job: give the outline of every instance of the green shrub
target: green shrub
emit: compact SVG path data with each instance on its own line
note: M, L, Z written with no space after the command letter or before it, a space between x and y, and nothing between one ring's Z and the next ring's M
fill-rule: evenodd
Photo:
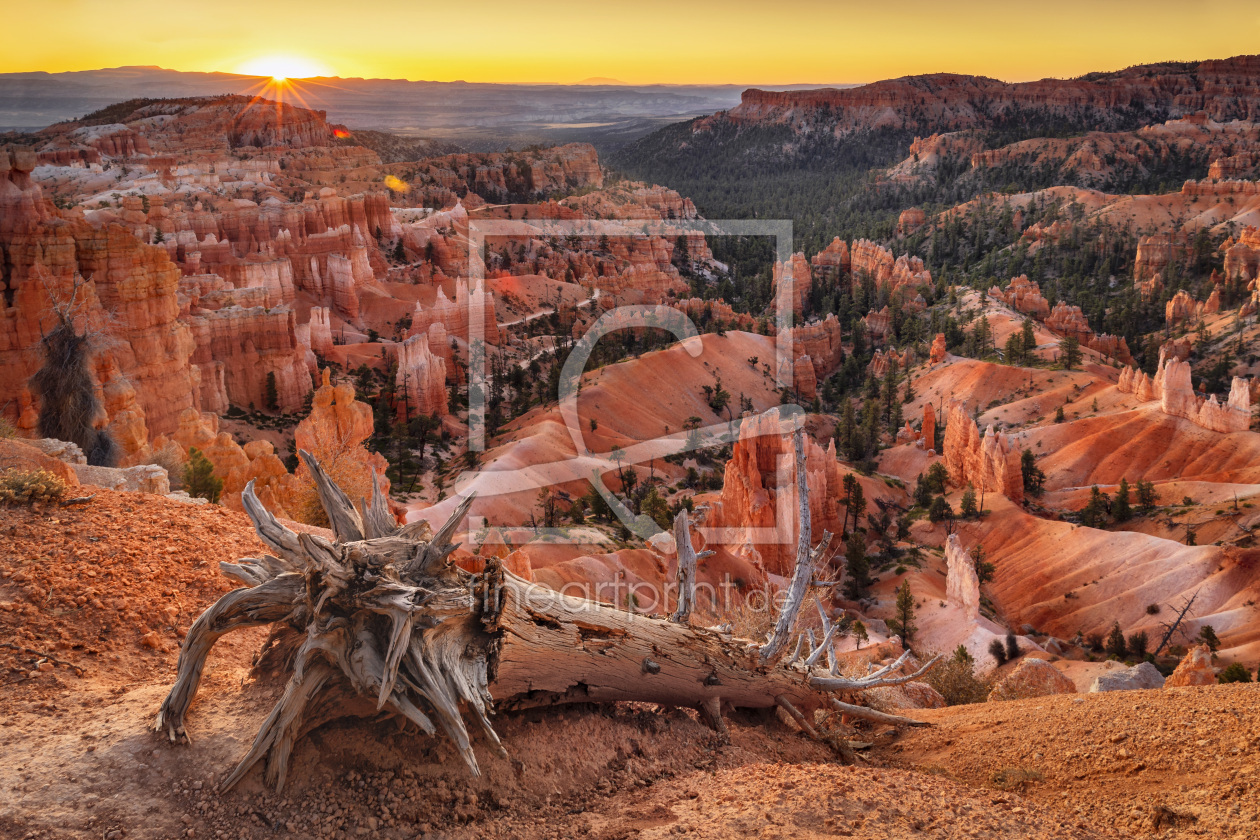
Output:
M960 653L957 649L953 655L943 660L925 675L924 680L941 694L947 704L951 706L985 702L991 687L975 675L973 658L963 649Z
M57 501L64 497L67 489L65 482L59 477L48 471L40 469L31 470L11 468L0 474L0 503L9 504L29 504L40 502Z
M1236 662L1226 667L1217 677L1218 682L1222 684L1233 683L1249 683L1253 681L1247 668L1240 663Z
M954 518L954 512L946 499L942 495L934 498L929 509L929 520L934 524L944 521L950 520Z
M213 465L198 448L192 447L189 451L189 458L184 471L184 483L186 490L190 496L203 498L213 503L218 503L223 487L223 481L213 475Z

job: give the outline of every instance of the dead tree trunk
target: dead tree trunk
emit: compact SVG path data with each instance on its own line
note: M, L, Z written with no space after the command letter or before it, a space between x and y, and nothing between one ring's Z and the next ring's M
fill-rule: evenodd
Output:
M720 707L786 709L808 734L817 734L805 716L829 703L832 691L848 693L917 679L936 659L909 675L896 675L908 652L896 663L859 679L845 679L815 666L830 645L831 629L817 647L798 642L790 660L778 656L792 630L782 615L796 616L809 586L813 564L823 545L810 552L808 520L801 522L800 559L775 634L764 644L682 622L640 615L588 600L570 597L521 579L494 563L476 577L450 563L451 538L473 500L469 497L434 535L425 523L396 527L376 484L361 513L307 452L303 452L337 541L284 528L257 500L250 482L241 499L263 542L277 554L220 565L224 573L248 585L225 595L194 623L182 647L176 680L157 717L156 728L175 740L187 736L183 719L194 697L207 653L220 636L239 628L274 622L295 650L289 683L247 755L222 785L231 788L255 764L265 759L267 782L281 788L292 746L306 731L337 717L389 712L433 735L440 729L452 742L475 776L479 771L464 717L477 722L492 749L504 752L488 719L493 710L590 701L637 701L702 708L721 732ZM803 485L803 452L798 429L796 452ZM684 528L679 552L692 546Z
M715 553L708 550L697 553L691 540L687 509L683 508L676 516L674 526L676 547L678 560L677 571L677 585L678 589L676 610L671 617L672 622L687 623L695 604L697 561Z
M1173 637L1185 617L1189 612L1194 602L1197 598L1197 590L1183 605L1174 621L1162 625L1166 630L1155 650L1152 656L1158 656Z

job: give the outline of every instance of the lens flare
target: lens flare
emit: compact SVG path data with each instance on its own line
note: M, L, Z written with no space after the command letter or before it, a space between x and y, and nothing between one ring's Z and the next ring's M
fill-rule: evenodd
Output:
M338 127L333 129L333 134L335 138L343 139L351 137L351 132L344 128Z
M314 77L326 74L326 68L314 61L303 57L287 55L274 55L252 59L240 65L237 71L245 74L269 77L277 83L282 83L288 80Z
M405 193L409 191L410 187L408 183L392 175L385 175L384 182L386 187L395 192L401 193Z

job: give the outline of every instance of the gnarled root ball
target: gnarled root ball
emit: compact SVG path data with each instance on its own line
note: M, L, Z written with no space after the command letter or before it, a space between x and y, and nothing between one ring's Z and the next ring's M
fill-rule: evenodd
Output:
M487 718L490 707L486 653L490 640L477 622L473 578L449 562L450 538L473 500L469 496L436 535L423 522L398 528L377 487L361 514L308 453L302 452L336 536L336 542L285 528L258 501L250 481L241 499L262 540L275 554L220 565L225 574L249 586L226 594L193 623L181 650L177 679L159 711L156 728L174 740L187 737L183 718L195 694L208 651L221 636L239 628L275 623L286 625L300 636L287 686L244 759L222 785L225 790L236 784L255 763L266 757L266 779L278 789L283 785L289 756L296 740L308 730L337 717L383 711L401 716L431 735L439 728L452 740L474 774L479 772L460 707L462 703L497 748L503 750Z

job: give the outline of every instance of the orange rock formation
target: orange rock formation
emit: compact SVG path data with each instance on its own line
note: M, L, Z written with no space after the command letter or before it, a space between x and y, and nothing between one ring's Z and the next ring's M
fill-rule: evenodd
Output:
M797 509L794 458L791 438L780 433L780 422L777 408L765 413L745 418L741 423L739 436L726 467L722 493L705 522L706 526L727 529L721 543L759 563L770 574L790 577L794 563L797 535ZM809 504L811 512L811 539L816 542L824 529L839 533L843 472L836 457L834 442L825 450L807 437L805 446Z
M975 422L966 411L965 404L951 399L946 406L946 426L944 446L944 458L951 480L960 487L970 484L980 491L1001 493L1017 503L1023 500L1023 482L1019 452L1004 433L995 432L991 425L982 439Z
M1162 349L1159 364L1155 377L1148 377L1143 371L1125 367L1116 386L1121 392L1134 394L1143 401L1159 400L1161 411L1166 414L1186 419L1203 428L1224 433L1246 431L1251 425L1251 403L1250 388L1246 379L1237 376L1232 379L1230 393L1225 403L1218 402L1215 394L1205 399L1197 397L1192 386L1190 364L1175 357L1168 357Z
M944 361L947 353L946 344L946 338L944 333L937 333L931 346L929 359L931 364L937 364Z

